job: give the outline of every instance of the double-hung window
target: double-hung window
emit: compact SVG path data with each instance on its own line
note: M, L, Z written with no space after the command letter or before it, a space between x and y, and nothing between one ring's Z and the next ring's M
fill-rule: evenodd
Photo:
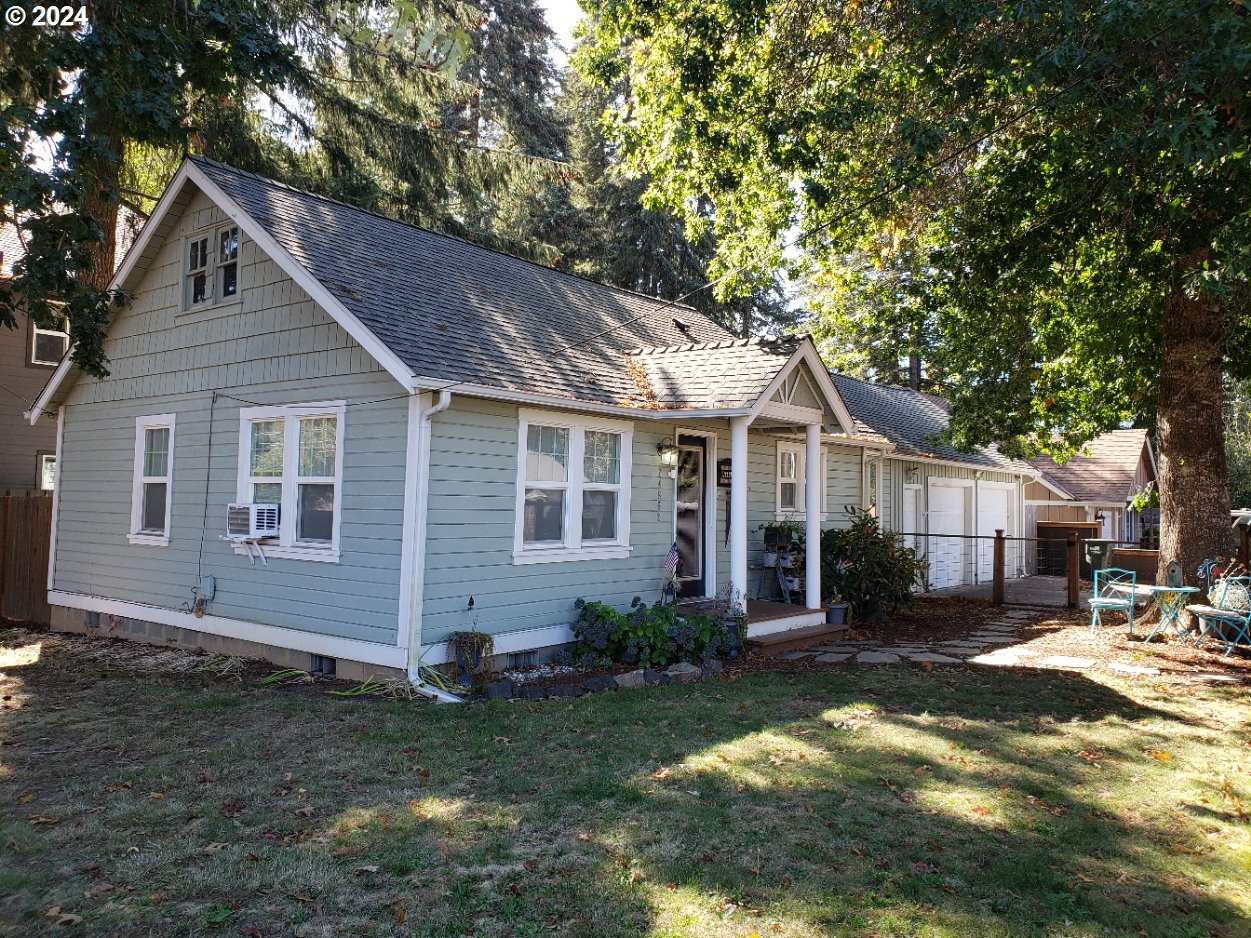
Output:
M776 512L779 519L787 517L802 517L806 515L806 444L779 441L777 449ZM827 457L822 447L819 476L821 485L818 500L823 518L827 514L826 495Z
M174 445L175 415L137 417L131 520L129 539L131 543L164 546L169 544Z
M238 501L280 505L280 533L276 545L265 544L266 553L272 556L325 561L338 560L342 486L342 448L345 402L243 408L241 414Z
M525 409L520 413L517 496L514 562L520 564L598 558L622 558L629 554L629 490L632 429L630 424Z
M227 301L237 296L239 289L239 258L240 238L238 226L226 226L206 231L201 231L187 239L187 262L184 278L184 308L189 309Z

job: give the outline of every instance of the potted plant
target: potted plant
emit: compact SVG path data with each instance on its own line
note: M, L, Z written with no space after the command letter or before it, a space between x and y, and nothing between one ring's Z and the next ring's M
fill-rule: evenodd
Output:
M840 593L835 591L826 604L826 624L833 625L841 625L846 623L846 616L848 604L844 602Z
M472 687L480 682L487 663L494 651L493 639L491 635L476 631L458 631L451 634L448 641L452 646L458 671L456 681L461 687Z

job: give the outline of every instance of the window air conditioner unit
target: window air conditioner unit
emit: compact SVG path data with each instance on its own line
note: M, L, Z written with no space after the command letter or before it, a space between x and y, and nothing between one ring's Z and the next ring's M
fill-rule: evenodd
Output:
M275 504L229 504L228 509L228 525L227 536L232 539L242 539L253 540L279 536L280 516L280 506Z

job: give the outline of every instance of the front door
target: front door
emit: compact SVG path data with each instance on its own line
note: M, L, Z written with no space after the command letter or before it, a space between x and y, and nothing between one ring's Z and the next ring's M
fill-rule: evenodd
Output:
M677 574L678 594L683 597L701 597L706 595L706 562L705 523L707 507L705 503L706 457L705 440L701 437L679 436L679 459L677 468L675 506L675 533L679 562Z

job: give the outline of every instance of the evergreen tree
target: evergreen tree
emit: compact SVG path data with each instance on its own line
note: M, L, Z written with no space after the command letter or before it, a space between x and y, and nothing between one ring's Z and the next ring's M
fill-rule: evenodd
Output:
M142 213L163 184L157 177L191 150L409 220L455 227L479 200L517 188L540 173L539 161L495 152L472 137L441 126L448 103L473 91L455 78L481 14L472 6L405 0L345 4L332 0L212 0L171 4L144 0L101 0L89 7L89 24L73 29L24 26L0 31L0 187L5 215L21 224L27 252L14 282L0 285L0 323L12 326L25 311L45 326L57 316L48 298L63 300L75 339L74 361L90 373L105 374L102 339L113 298L105 294L113 270L117 214L124 198ZM55 151L51 162L33 159L32 150L42 147Z

